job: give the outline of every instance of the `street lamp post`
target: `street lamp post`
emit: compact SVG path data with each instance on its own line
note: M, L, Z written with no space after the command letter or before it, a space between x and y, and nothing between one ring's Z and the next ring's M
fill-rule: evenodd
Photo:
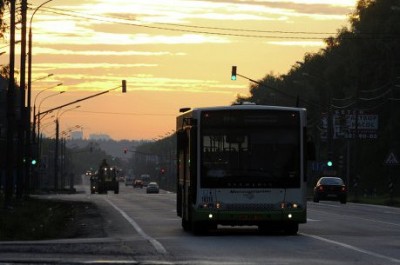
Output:
M38 134L37 138L38 137L39 139L40 128L41 112L40 113L41 104L48 98L59 95L65 93L65 91L60 91L59 93L53 94L46 97L41 100L39 104L38 110L38 114L35 115L34 119L35 119L37 115L37 124L38 130L37 128ZM45 115L47 114L46 112Z
M36 96L35 95L33 110L33 122L32 135L33 141L35 141L36 121L36 101L39 95L45 91L49 90L62 85L62 83L60 83L56 85L42 90L38 92Z
M30 125L31 121L31 100L32 68L32 26L33 18L36 12L44 5L53 0L48 0L37 7L32 14L30 20L29 24L28 57L28 76L27 93L26 124L27 129L26 134L26 143L28 156L31 157L32 155L32 145L30 140L32 133L34 136L35 128L32 130ZM30 162L26 168L26 176L28 188L30 184L30 166L29 168ZM25 8L25 17L23 25L26 26L26 16L27 2L26 0L22 2ZM21 49L22 56L21 57L25 58L26 51L24 47L23 53ZM26 28L25 26L24 36L26 36ZM24 85L23 89L25 89L25 80L23 80ZM25 71L25 60L24 62L24 73ZM23 46L27 46L25 42ZM35 116L32 117L35 119Z
M14 180L13 176L14 158L14 143L13 143L15 128L15 77L14 73L15 57L15 11L16 1L12 0L8 2L10 2L10 49L9 70L10 69L8 85L7 96L7 123L6 146L6 161L5 180L4 207L8 209L11 205L11 201L13 192L13 184Z
M28 50L28 77L27 106L29 112L30 114L31 104L31 96L32 72L32 26L33 18L37 11L44 5L54 0L48 0L37 7L32 14L30 19L29 26L29 37L28 43L29 41Z
M126 93L127 89L127 85L125 80L122 80L122 85L102 92L97 93L93 95L82 98L62 105L60 106L55 107L42 112L40 112L40 105L42 104L39 104L39 113L35 115L38 116L38 131L40 130L39 125L40 127L40 116L43 115L47 115L47 114L56 110L59 110L67 106L73 105L86 100L99 96L122 87L122 93ZM55 189L57 189L58 185L58 180L57 173L55 173ZM58 129L59 125L58 123L58 119L56 119L56 138L58 138ZM56 150L57 154L58 150ZM57 166L57 162L56 160L56 164Z
M54 189L56 190L58 189L59 171L59 121L61 117L65 112L80 108L80 105L67 109L60 113L60 108L57 113L55 122L56 124L55 143L55 147L54 166ZM61 174L61 183L60 181L61 187L59 188L63 189L64 179L64 178Z

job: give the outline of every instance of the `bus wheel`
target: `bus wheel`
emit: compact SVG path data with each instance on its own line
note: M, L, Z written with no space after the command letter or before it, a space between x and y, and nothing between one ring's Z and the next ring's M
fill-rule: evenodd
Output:
M191 226L190 222L186 220L182 217L181 222L182 220L182 227L184 230L185 231L189 231L191 230Z
M209 228L207 224L203 222L192 222L191 225L191 229L193 233L193 234L198 235L203 235L207 233Z

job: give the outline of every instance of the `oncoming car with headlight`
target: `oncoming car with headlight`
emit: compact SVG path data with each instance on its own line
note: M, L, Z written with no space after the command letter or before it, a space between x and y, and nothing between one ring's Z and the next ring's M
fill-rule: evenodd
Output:
M146 189L146 193L159 193L159 185L155 182L151 182L147 185Z

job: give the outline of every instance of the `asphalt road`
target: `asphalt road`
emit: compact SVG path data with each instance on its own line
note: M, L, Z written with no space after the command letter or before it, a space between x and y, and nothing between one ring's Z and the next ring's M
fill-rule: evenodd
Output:
M97 204L105 220L104 227L107 237L27 242L0 242L0 264L26 263L33 264L74 264L91 263L114 264L118 263L127 264L270 264L290 265L295 264L335 265L346 264L373 265L400 264L400 208L364 205L349 203L345 205L335 202L308 203L308 223L301 225L297 236L270 235L260 235L255 227L222 227L206 236L195 236L182 230L179 219L176 215L175 206L175 194L162 191L158 194L146 194L144 189L134 189L130 186L126 187L121 183L120 194L116 195L110 192L106 195L90 194L85 186L86 193L55 196L71 200L86 200Z

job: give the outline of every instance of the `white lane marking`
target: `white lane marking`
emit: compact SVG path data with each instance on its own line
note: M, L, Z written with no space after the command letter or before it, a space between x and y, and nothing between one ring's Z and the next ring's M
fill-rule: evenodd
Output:
M163 245L155 239L146 234L136 222L132 219L122 210L113 203L107 198L104 199L124 217L133 227L143 238L151 243L158 253L165 254L167 254L167 252Z
M328 243L336 245L361 253L372 256L378 258L388 260L395 263L400 263L400 259L398 259L383 255L370 251L363 249L347 244L332 240L324 238L319 236L302 233L298 233L304 236L310 237Z

